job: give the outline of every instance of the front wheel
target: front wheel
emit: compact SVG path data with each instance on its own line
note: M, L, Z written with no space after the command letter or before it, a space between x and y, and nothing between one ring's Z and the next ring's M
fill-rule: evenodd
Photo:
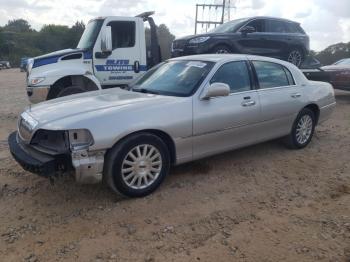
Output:
M74 94L82 93L86 91L85 90L81 88L73 86L68 86L70 87L67 87L61 90L57 95L57 97L62 97Z
M170 161L169 152L167 147L163 140L153 134L145 133L139 133L127 137L110 150L105 158L106 162L104 172L106 182L113 191L118 192L130 197L141 197L149 194L156 190L162 182L169 171Z
M219 45L215 47L214 47L212 51L212 53L219 54L226 54L231 53L231 51L227 46L223 45Z
M298 115L293 125L291 133L286 137L286 142L288 147L295 149L300 149L306 147L310 142L313 136L316 122L315 119L315 115L313 111L307 108L304 108Z

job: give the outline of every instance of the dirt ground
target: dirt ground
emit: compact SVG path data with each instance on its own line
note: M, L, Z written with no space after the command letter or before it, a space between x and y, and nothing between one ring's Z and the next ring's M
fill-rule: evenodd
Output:
M318 126L313 141L306 149L295 151L286 149L280 142L274 141L213 157L171 169L171 174L154 194L140 199L126 199L115 195L103 185L78 185L69 177L56 181L53 186L47 180L22 170L9 154L7 142L7 135L16 128L17 115L28 105L25 90L25 74L16 69L0 71L0 261L144 261L148 262L155 261L350 261L350 92L336 92L337 108L332 119Z

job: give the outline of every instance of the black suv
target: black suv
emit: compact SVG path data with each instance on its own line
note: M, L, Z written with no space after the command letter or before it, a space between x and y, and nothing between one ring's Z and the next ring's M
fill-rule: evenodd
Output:
M285 19L268 17L253 17L234 20L221 25L209 32L205 34L188 36L175 40L172 45L172 57L187 55L209 53L241 53L259 55L273 57L288 61L298 66L301 65L309 51L309 38L301 27L299 23Z

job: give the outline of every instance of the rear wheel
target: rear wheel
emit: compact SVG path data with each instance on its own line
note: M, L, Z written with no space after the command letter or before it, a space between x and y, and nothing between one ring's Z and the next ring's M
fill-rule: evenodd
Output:
M113 191L118 192L130 197L141 197L149 194L156 190L162 182L169 171L170 163L170 159L168 149L165 143L158 137L152 134L146 133L137 133L126 138L119 143L107 153L104 174L107 183Z
M313 111L307 108L304 108L298 115L293 125L291 133L286 137L286 142L288 147L295 149L300 149L306 147L310 142L313 136L315 127L316 121L315 115Z
M297 49L292 49L287 55L287 61L293 64L298 67L300 67L303 61L304 61L304 57L303 53L300 49L296 48Z

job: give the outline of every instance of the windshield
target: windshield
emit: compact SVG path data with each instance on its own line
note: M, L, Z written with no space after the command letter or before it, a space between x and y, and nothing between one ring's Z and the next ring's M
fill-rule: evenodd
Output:
M233 20L229 22L223 24L217 27L210 31L208 32L211 33L225 33L234 32L240 28L248 19L246 18L241 18L243 19L239 19Z
M350 58L348 59L343 59L334 63L334 65L350 65Z
M82 49L88 49L93 48L94 45L97 37L99 33L101 27L103 23L103 20L101 19L97 19L89 22L86 27L83 34L80 39L79 44L78 42L77 48Z
M150 70L139 80L135 84L131 90L138 92L151 93L163 95L183 96L191 96L197 89L211 69L214 63L205 61L199 61L182 60L178 61L168 61Z

